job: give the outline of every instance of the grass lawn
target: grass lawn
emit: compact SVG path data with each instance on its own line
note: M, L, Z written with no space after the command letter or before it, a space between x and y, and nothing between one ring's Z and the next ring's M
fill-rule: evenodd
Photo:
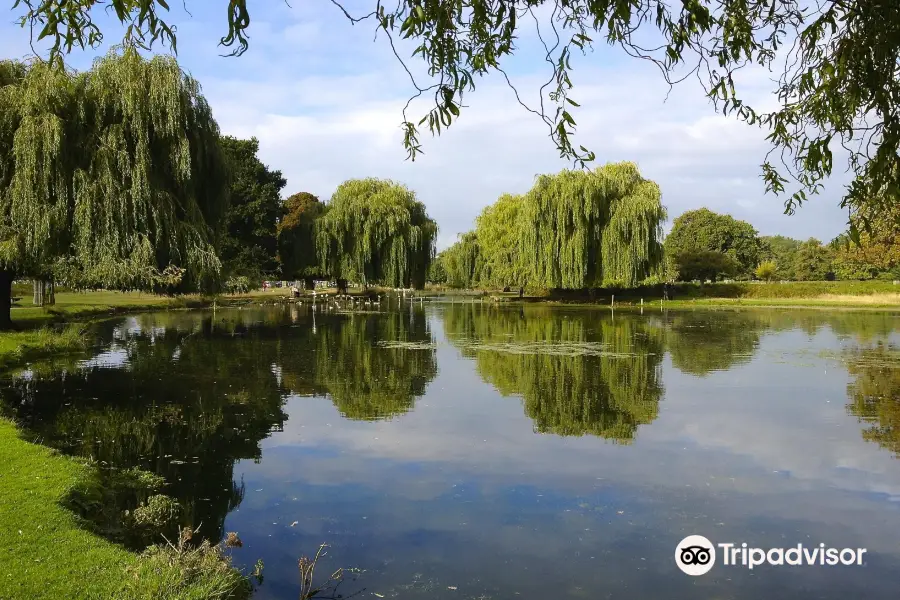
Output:
M134 564L139 557L78 527L75 516L59 504L65 493L84 473L84 468L75 461L59 455L47 448L21 440L16 426L5 420L0 420L0 514L0 599L41 599L114 598L123 585L126 567Z
M202 307L209 302L198 295L183 296L175 298L146 293L105 291L90 291L88 292L61 292L56 294L56 303L52 306L37 307L33 305L31 295L21 294L21 300L11 309L11 316L14 326L29 327L48 323L125 311L134 311L143 309L178 308Z
M70 489L90 475L91 466L22 439L16 425L0 417L0 591L0 600L26 599L217 600L246 598L250 581L233 568L218 547L193 549L156 547L139 556L80 527L77 516L60 503ZM78 348L84 344L83 326L75 322L53 328L49 324L118 312L202 306L207 303L199 297L173 299L149 294L102 292L58 293L54 307L31 307L31 295L20 294L20 305L11 311L15 330L0 333L0 369L11 367L43 355Z

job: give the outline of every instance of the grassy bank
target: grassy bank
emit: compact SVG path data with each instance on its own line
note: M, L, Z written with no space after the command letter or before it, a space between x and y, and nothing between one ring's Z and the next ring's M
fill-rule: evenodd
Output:
M56 294L56 305L40 307L32 305L30 296L23 296L19 303L12 308L11 317L14 325L18 328L25 328L48 324L135 311L147 310L197 308L208 305L212 300L198 295L171 297L135 292L90 291L88 292L63 292Z
M669 286L667 306L671 308L684 307L733 307L742 306L864 308L900 309L900 286L888 281L838 281L834 282L796 282L774 283L746 282L700 284L688 283L679 283ZM664 297L664 289L662 285L622 289L530 291L524 301L587 304L610 304L614 298L616 305L639 305L642 299L645 303L658 303ZM518 293L488 292L496 300L513 301L518 300Z
M15 424L0 418L0 518L0 599L115 598L125 600L215 600L246 597L249 583L219 555L218 549L189 550L173 548L155 548L141 555L134 554L85 530L80 525L76 516L60 504L67 493L87 477L89 466L22 439Z
M155 546L138 555L91 532L63 503L71 492L92 480L96 467L22 439L16 425L0 417L0 533L0 600L24 598L112 598L128 600L217 600L245 598L249 593L249 580L231 566L221 547L183 545ZM7 369L47 355L84 347L86 326L64 322L124 312L203 306L208 303L199 297L174 299L138 293L91 292L58 294L55 307L32 307L29 294L11 311L16 330L0 333L0 369Z

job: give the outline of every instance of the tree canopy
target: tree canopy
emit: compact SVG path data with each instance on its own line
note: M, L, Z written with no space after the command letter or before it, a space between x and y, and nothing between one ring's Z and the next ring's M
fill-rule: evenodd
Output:
M803 241L779 235L774 236L764 236L760 238L761 244L761 250L760 257L765 261L770 261L775 263L776 267L776 276L785 280L791 280L795 278L794 267L796 253Z
M283 204L284 215L277 227L278 252L283 274L287 277L308 279L325 277L317 251L316 241L317 221L326 211L326 205L315 196L307 192L299 192L288 197Z
M557 174L540 176L531 190L523 196L503 195L478 216L475 231L466 234L442 256L449 285L457 287L485 286L497 288L516 285L547 288L580 289L612 285L633 286L645 279L660 266L662 257L661 225L666 216L658 184L642 178L634 162L609 163L593 171L565 170Z
M279 266L277 260L276 225L282 213L280 193L287 183L280 171L272 171L257 158L259 143L257 139L242 140L229 136L225 136L220 140L229 171L230 200L226 216L220 255L225 273L229 275L246 275L257 279L276 272Z
M799 281L820 281L834 279L832 262L833 258L833 251L815 238L811 238L801 244L796 253L794 267L795 278Z
M97 60L89 71L78 74L38 60L27 64L0 61L0 157L0 268L7 282L12 275L52 276L80 286L171 289L180 285L202 286L215 280L220 266L215 245L227 202L224 162L220 151L218 127L196 81L181 71L173 57L142 58L134 49L116 50ZM9 297L8 286L0 297Z
M585 162L595 158L590 149L573 143L578 103L573 95L573 57L593 48L595 38L620 47L627 55L653 62L670 85L696 75L717 110L766 130L774 151L763 161L762 172L768 190L776 193L791 192L785 203L788 213L818 191L834 167L834 150L840 144L854 178L841 202L841 207L888 207L896 203L900 178L900 36L895 25L900 19L900 3L885 1L864 3L829 0L812 4L795 0L697 0L673 4L657 0L462 0L458 2L401 0L391 7L372 2L372 10L354 16L337 0L332 1L352 23L369 20L377 32L383 32L399 61L403 62L394 40L408 38L416 44L411 56L424 63L431 79L427 82L412 81L414 97L428 93L434 103L421 119L403 113L404 143L412 159L421 151L419 127L426 124L432 133L440 133L460 117L464 94L471 93L480 77L497 72L508 81L502 62L518 50L517 39L534 26L544 50L534 57L550 67L538 107L529 108L544 122L562 156ZM22 24L50 43L53 56L101 43L104 37L96 19L106 7L126 29L126 40L146 48L158 42L176 48L176 31L161 13L169 8L165 0L80 0L76 2L41 2L13 0ZM220 43L238 56L248 48L251 19L246 0L224 0L226 18ZM742 93L740 70L749 66L775 69L773 91L778 101L774 107L753 106Z
M761 244L756 231L749 223L735 219L729 215L722 215L705 208L685 212L674 220L672 229L665 240L665 252L680 272L679 264L685 256L708 252L716 252L724 254L738 265L737 274L748 277L759 263L760 258Z
M346 181L338 187L328 204L326 214L317 221L317 250L323 270L335 278L359 282L365 285L377 283L392 287L423 287L433 257L437 225L427 214L423 203L417 200L414 193L404 186L390 181L369 178Z

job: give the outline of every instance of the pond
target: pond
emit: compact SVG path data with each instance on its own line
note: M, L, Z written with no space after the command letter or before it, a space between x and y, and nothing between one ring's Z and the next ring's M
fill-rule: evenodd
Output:
M381 598L895 598L900 578L900 322L893 313L801 310L709 311L618 310L553 306L394 301L390 308L347 314L295 305L141 315L97 323L91 350L34 364L2 379L4 407L33 436L67 453L94 458L104 470L140 467L166 478L165 493L182 504L181 523L199 525L198 535L217 541L227 532L237 531L244 545L233 552L238 564L248 569L261 557L265 566L255 599L297 598L299 591L298 558L330 545L316 572L322 577L342 566L364 571L339 591ZM690 578L675 565L676 545L691 534L750 548L866 548L863 566L725 566L722 558L706 576ZM142 498L104 474L100 492L84 493L72 502L108 531Z

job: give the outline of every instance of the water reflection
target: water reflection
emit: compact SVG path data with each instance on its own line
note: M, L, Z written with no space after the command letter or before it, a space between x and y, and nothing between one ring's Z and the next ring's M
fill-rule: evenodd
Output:
M857 417L865 426L862 435L865 440L876 443L896 456L900 456L900 351L896 346L879 344L872 348L856 348L846 351L843 357L847 363L847 368L852 379L847 389L849 399L848 412Z
M623 319L617 320L598 312L575 312L561 316L545 306L527 306L513 311L480 304L455 304L444 310L445 335L467 356L475 358L478 374L505 396L514 395L522 397L526 414L532 419L537 432L568 436L594 435L620 443L630 443L640 425L649 424L657 417L662 396L661 365L663 350L663 330L651 320Z
M899 496L900 356L894 315L789 311L622 311L530 305L515 307L456 303L397 312L343 314L297 307L155 314L98 324L92 350L36 364L1 384L8 411L48 445L98 460L107 469L138 466L166 477L167 492L187 508L181 519L215 540L226 530L238 530L244 542L237 559L249 566L262 556L267 574L257 599L297 597L296 559L326 541L334 546L328 567L364 567L366 591L389 597L452 598L578 597L891 598L899 583ZM863 570L717 571L697 580L680 576L671 560L672 548L688 532L769 546L811 540L870 548L871 563ZM109 526L144 499L142 491L124 491L100 512Z
M241 503L246 488L234 478L233 464L240 459L260 460L260 441L281 428L287 416L282 407L288 395L328 396L347 418L374 420L406 413L437 371L433 348L406 349L402 344L431 342L424 314L352 315L314 314L292 310L220 311L216 314L160 313L98 324L93 333L100 342L98 349L37 363L7 381L2 391L7 412L41 441L64 452L93 459L100 465L98 488L85 491L72 503L98 530L136 548L147 540L129 535L119 526L124 514L146 500L151 493L127 482L122 487L116 475L120 469L138 467L165 478L164 493L181 503L180 525L200 526L198 539L220 540L226 515ZM380 348L373 341L399 342L402 347Z

